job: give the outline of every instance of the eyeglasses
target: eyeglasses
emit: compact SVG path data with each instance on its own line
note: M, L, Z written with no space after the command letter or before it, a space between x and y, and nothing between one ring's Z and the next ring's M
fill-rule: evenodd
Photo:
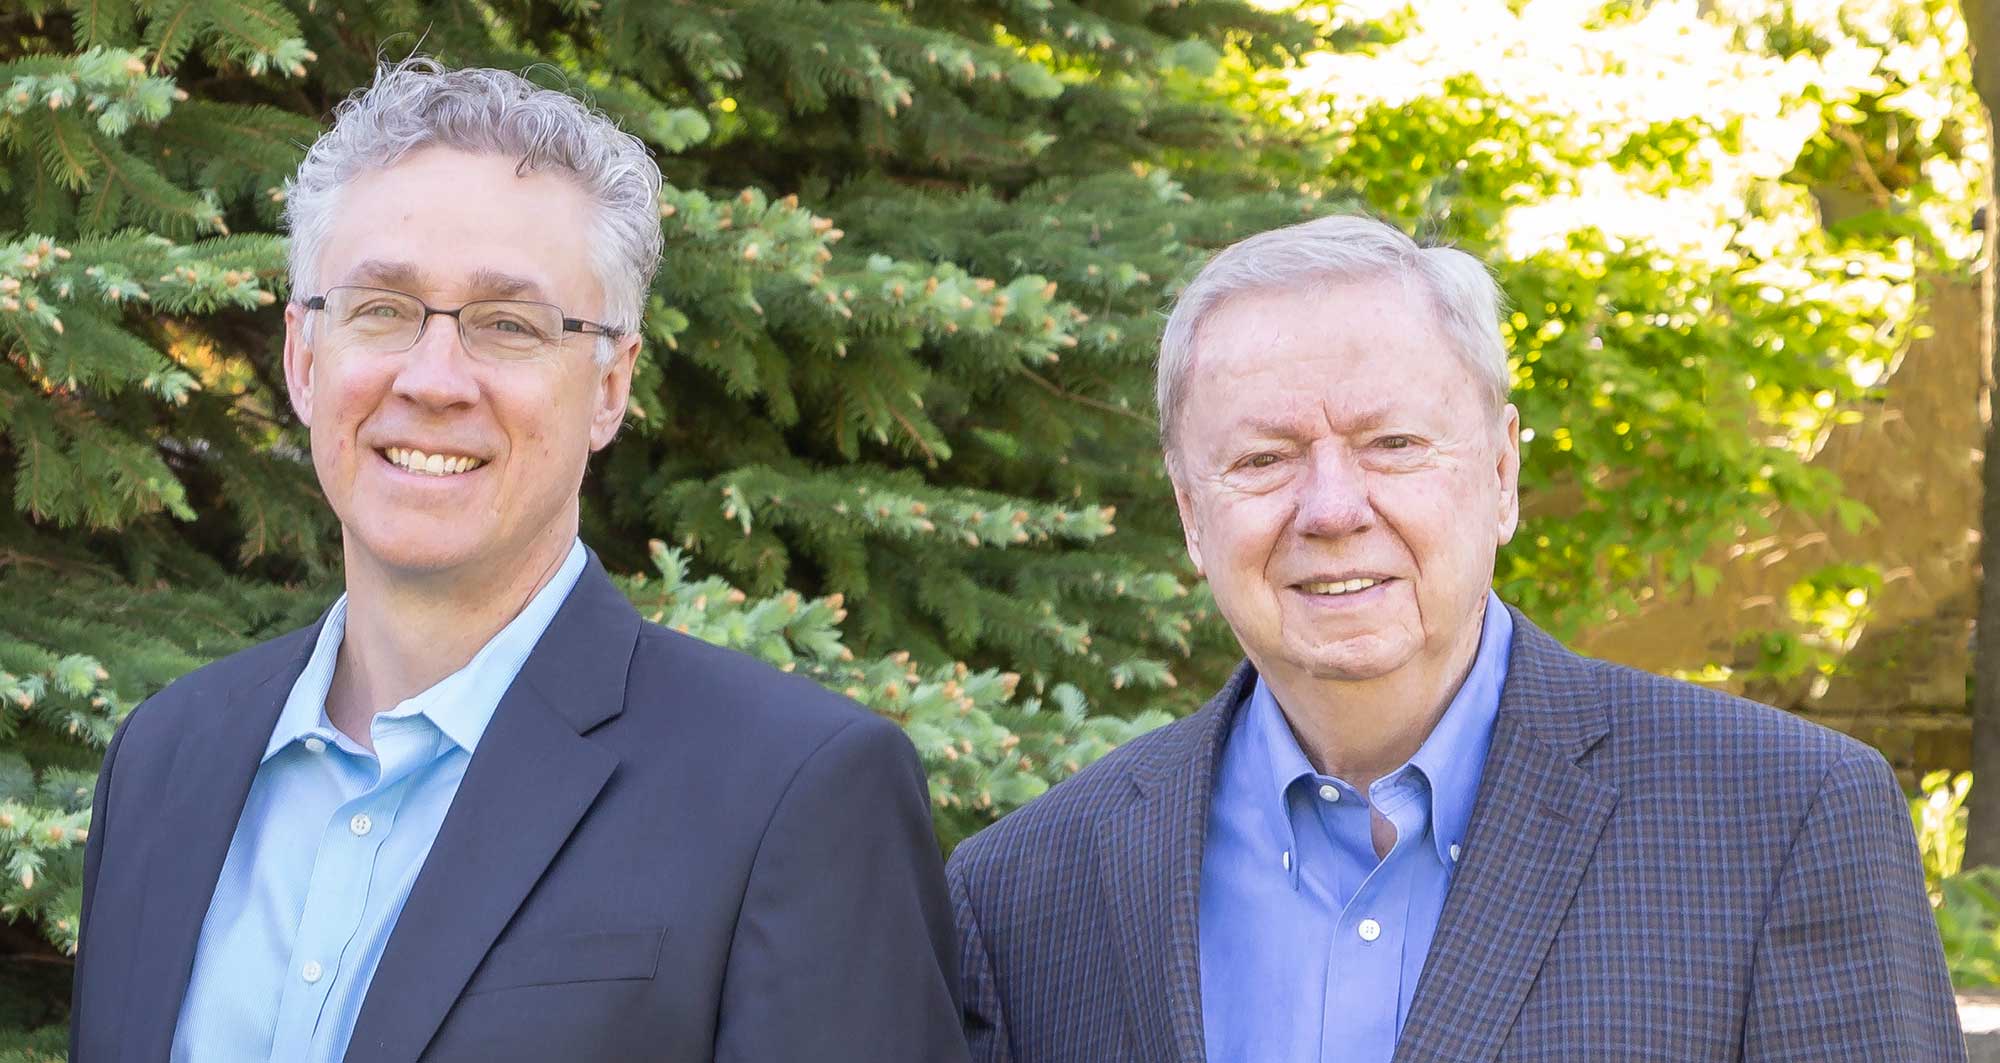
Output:
M337 286L301 304L308 310L326 312L329 340L380 354L406 351L419 341L432 315L454 318L460 338L468 353L498 361L523 361L540 357L560 347L568 332L619 338L625 331L594 322L566 317L561 309L548 303L514 300L476 300L450 310L431 307L413 295L393 290L356 286Z

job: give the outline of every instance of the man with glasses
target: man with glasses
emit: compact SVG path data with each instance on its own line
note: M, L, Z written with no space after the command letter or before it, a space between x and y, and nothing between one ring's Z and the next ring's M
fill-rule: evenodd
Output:
M285 313L285 379L322 488L341 526L346 592L318 623L190 674L135 710L109 746L93 804L72 1026L76 1063L116 1060L837 1060L930 1063L964 1058L956 1007L955 945L921 766L899 729L806 681L642 622L578 538L578 490L590 454L611 442L625 413L646 290L660 254L659 173L642 144L570 97L496 70L449 71L418 59L382 69L311 149L287 197L294 300Z

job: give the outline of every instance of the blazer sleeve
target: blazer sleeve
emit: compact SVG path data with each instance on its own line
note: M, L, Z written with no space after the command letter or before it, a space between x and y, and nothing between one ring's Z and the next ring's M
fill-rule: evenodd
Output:
M119 726L108 745L93 791L90 822L86 839L79 918L79 946L72 975L72 1004L70 1012L71 1063L88 1063L87 1049L92 1043L84 1039L86 1004L91 995L86 979L96 968L90 964L89 934L95 889L108 829L108 806L114 763L131 717L129 713L126 721Z
M947 872L960 946L964 1031L975 1063L1013 1063L997 986L982 932L964 878L949 866Z
M723 981L714 1063L763 1063L785 1059L810 1059L820 1063L961 1063L967 1058L956 1006L957 960L940 853L931 825L928 788L916 753L898 727L869 715L844 726L809 757L789 783L758 846Z
M1929 905L1907 805L1886 762L1872 749L1856 748L1830 768L1790 849L1758 938L1743 1044L1745 1061L1895 1061L1899 1063L1956 1063L1967 1058L1938 932Z

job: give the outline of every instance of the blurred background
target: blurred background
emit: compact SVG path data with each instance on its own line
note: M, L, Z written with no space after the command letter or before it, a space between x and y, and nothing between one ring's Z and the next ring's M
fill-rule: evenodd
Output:
M1990 99L2000 102L1999 14L1972 0L1381 0L1336 4L1225 0L566 0L5 0L0 3L0 1062L60 1057L93 772L118 719L153 691L199 664L313 619L339 589L339 545L280 384L285 181L336 105L386 56L503 67L587 97L653 148L669 180L660 209L666 241L628 426L585 482L584 534L647 617L810 675L902 723L927 760L941 843L948 847L1129 737L1202 703L1236 660L1234 645L1186 562L1156 443L1151 362L1166 305L1207 253L1251 232L1329 212L1364 209L1485 258L1502 281L1524 443L1523 526L1496 573L1500 595L1581 650L1767 701L1876 744L1904 778L1955 976L1967 988L2000 981L2000 877L2000 810L2000 702L2000 618L1980 638L1982 541L1993 350Z

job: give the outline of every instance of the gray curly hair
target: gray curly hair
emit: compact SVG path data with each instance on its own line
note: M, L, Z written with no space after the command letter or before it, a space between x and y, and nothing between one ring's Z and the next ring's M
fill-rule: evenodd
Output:
M1461 357L1496 411L1505 406L1510 388L1508 358L1498 321L1505 300L1488 268L1475 257L1455 248L1421 245L1395 226L1364 215L1331 215L1250 236L1213 256L1178 296L1163 333L1157 367L1156 394L1162 443L1170 469L1175 469L1175 434L1202 325L1228 300L1240 294L1391 278L1411 283L1427 298L1445 337Z
M551 168L567 172L596 204L596 226L588 241L594 272L605 294L602 323L629 332L637 329L663 244L658 203L663 176L643 142L618 128L608 117L568 94L538 86L515 73L485 68L448 69L429 57L416 56L378 66L373 84L353 93L335 109L332 128L315 141L286 190L285 221L290 234L289 263L294 296L316 292L318 261L330 233L343 186L362 173L391 167L415 150L434 146L519 158L524 171ZM608 363L616 348L612 340L599 337L597 360Z

